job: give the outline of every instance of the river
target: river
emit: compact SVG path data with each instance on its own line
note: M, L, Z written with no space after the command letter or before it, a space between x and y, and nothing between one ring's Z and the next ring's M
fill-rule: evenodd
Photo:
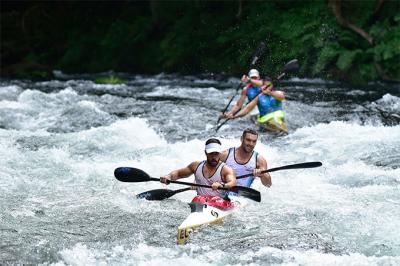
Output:
M285 111L290 134L282 137L261 132L256 150L267 158L269 167L319 160L324 164L318 168L280 171L272 174L273 184L271 188L261 187L262 203L251 202L243 211L236 213L222 224L206 226L192 234L187 245L176 246L177 227L191 211L187 204L194 195L192 191L181 193L167 200L155 202L135 199L134 194L157 188L179 189L180 185L166 186L158 182L120 183L113 176L115 167L126 166L140 168L156 178L193 161L204 159L204 141L211 136L220 138L224 148L240 145L240 135L244 128L253 126L248 117L228 122L216 134L215 125L218 114L234 93L239 80L233 77L209 76L151 75L123 75L124 83L119 85L96 85L90 75L67 75L59 73L59 79L45 82L0 79L0 264L83 265L394 265L400 265L400 90L398 85L373 84L351 87L327 81L293 78L278 85L286 94Z

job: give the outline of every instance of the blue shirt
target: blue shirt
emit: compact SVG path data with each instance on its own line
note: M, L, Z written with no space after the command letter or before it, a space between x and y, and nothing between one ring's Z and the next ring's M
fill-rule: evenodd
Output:
M282 110L282 101L280 101L269 95L261 94L258 99L258 104L259 113L260 117L261 117L269 113L274 112L280 110Z
M261 91L260 87L254 87L250 85L249 84L246 88L246 95L248 99L249 102L253 100Z

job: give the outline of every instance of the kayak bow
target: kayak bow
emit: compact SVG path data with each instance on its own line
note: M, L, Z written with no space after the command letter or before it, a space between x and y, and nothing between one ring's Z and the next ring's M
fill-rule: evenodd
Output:
M225 200L219 197L201 196L195 196L190 204L191 212L188 217L184 220L178 228L177 243L180 244L185 244L187 241L191 233L197 228L203 225L221 223L228 216L234 213L236 210L245 206L248 204L247 200L241 197L233 196L229 196L230 200Z

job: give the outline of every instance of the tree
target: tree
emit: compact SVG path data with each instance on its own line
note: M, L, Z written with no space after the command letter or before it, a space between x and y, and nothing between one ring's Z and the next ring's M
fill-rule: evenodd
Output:
M377 42L375 38L365 30L359 26L358 26L353 23L348 19L343 16L342 11L342 0L329 0L328 4L336 18L338 23L343 27L347 28L354 32L360 36L368 42L369 46L375 46ZM389 76L380 62L378 61L376 56L373 56L373 62L374 66L380 78L385 81L394 81L399 82L399 81ZM375 23L378 20L379 14L386 0L378 0L375 7L368 20L368 24L371 25Z

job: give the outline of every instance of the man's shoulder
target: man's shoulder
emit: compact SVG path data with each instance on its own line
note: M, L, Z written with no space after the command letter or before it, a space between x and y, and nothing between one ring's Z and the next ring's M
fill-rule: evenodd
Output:
M222 155L225 156L229 154L231 148L229 148L224 150L221 152Z
M194 161L190 163L189 166L189 167L194 169L195 170L201 162L202 161Z
M223 173L224 171L227 172L233 172L234 171L233 168L231 168L228 164L224 163L222 165L223 168L222 169Z
M264 156L259 153L255 151L254 151L257 158L257 162L264 161L266 162L266 160Z

